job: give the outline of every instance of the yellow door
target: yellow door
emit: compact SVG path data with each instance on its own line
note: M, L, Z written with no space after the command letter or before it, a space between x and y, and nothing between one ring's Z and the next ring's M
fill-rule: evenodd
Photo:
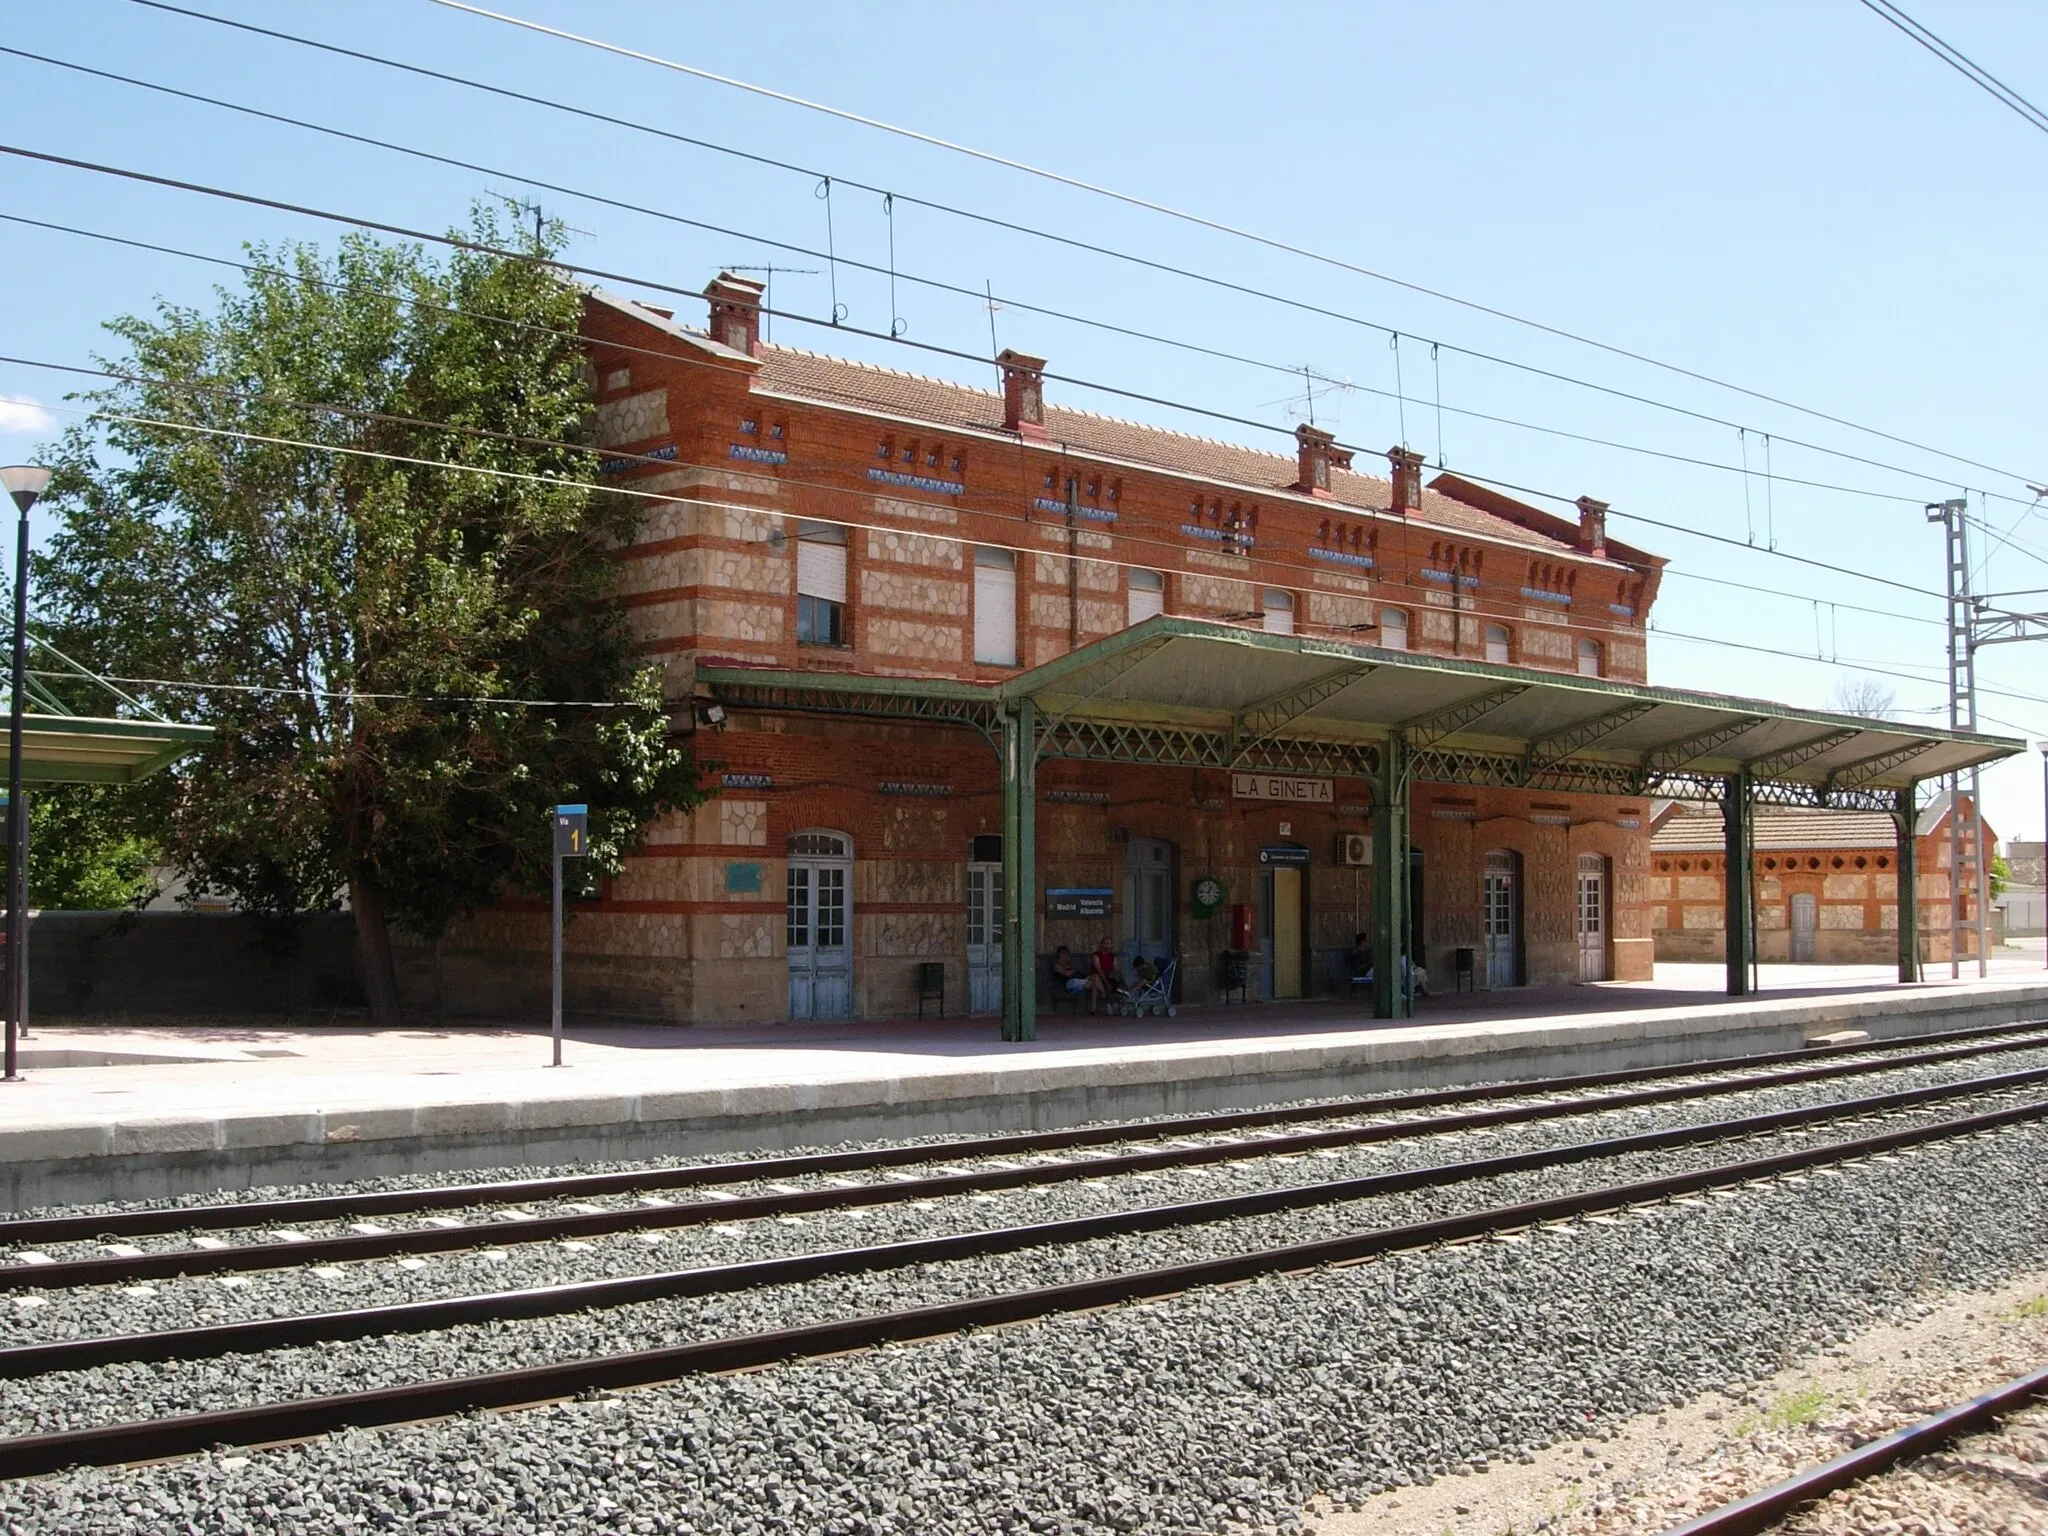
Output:
M1281 999L1298 998L1303 995L1302 960L1302 875L1299 869L1281 867L1272 871L1273 907L1273 974L1274 996Z

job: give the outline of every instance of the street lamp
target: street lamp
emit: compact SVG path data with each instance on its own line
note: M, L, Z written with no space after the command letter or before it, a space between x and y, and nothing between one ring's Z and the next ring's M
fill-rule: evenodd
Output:
M46 466L20 465L0 468L0 481L18 508L13 615L13 634L10 702L7 825L9 855L5 949L5 1023L4 1068L0 1080L18 1081L18 1033L26 992L26 976L22 961L26 943L26 809L22 786L23 725L26 659L27 566L29 547L29 512L48 486L52 473Z

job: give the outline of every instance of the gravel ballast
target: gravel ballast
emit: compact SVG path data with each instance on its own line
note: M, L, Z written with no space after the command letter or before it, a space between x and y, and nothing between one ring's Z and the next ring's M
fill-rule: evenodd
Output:
M1281 1157L1248 1156L1240 1162L870 1208L607 1236L576 1244L518 1242L517 1225L492 1221L487 1209L462 1213L480 1228L473 1251L221 1277L205 1276L0 1298L0 1345L210 1325L252 1318L371 1306L763 1259L830 1248L874 1245L1438 1165L1953 1082L2048 1065L2048 1050L2020 1052L1638 1109ZM1352 1203L1285 1226L1288 1241L1417 1218L1381 1212L1387 1201ZM1613 1163L1557 1172L1535 1192L1540 1196L1632 1177ZM1452 1191L1452 1206L1394 1206L1434 1214L1491 1202L1483 1182ZM1689 1167L1759 1154L1729 1143L1683 1153ZM99 1245L68 1243L44 1248L54 1258L99 1256ZM1860 1134L1845 1121L1813 1132L1830 1140ZM1929 1105L1927 1114L1953 1118L1969 1100ZM803 1175L780 1187L812 1188L831 1180ZM304 1227L312 1237L347 1231L343 1223ZM391 1217L378 1224L399 1231L421 1219ZM763 1193L773 1185L730 1185L734 1194ZM1630 1167L1672 1166L1668 1153ZM1159 1238L1127 1240L1150 1253ZM596 1203L630 1207L630 1196Z
M0 1514L17 1533L399 1529L493 1532L1204 1532L1291 1525L1304 1502L1323 1494L1340 1501L1580 1435L1604 1422L1773 1370L1936 1288L1985 1284L2048 1258L2048 1128L2028 1126L1821 1175L1504 1242L1439 1250L837 1360L677 1384L597 1402L332 1438L305 1447L23 1482L0 1491ZM241 1387L290 1396L304 1366L268 1356ZM419 1340L379 1345L410 1356Z

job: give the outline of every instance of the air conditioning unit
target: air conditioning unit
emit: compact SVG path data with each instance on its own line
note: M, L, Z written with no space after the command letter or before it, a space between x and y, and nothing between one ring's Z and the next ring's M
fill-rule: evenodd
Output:
M1369 866L1373 863L1372 839L1368 834L1352 833L1339 834L1338 858L1343 865L1352 867Z

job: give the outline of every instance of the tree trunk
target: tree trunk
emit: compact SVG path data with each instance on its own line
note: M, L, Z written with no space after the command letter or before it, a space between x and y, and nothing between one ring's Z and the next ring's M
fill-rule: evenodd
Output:
M350 900L355 922L359 971L373 1025L395 1025L403 1022L385 904L374 882L359 874L350 877Z

